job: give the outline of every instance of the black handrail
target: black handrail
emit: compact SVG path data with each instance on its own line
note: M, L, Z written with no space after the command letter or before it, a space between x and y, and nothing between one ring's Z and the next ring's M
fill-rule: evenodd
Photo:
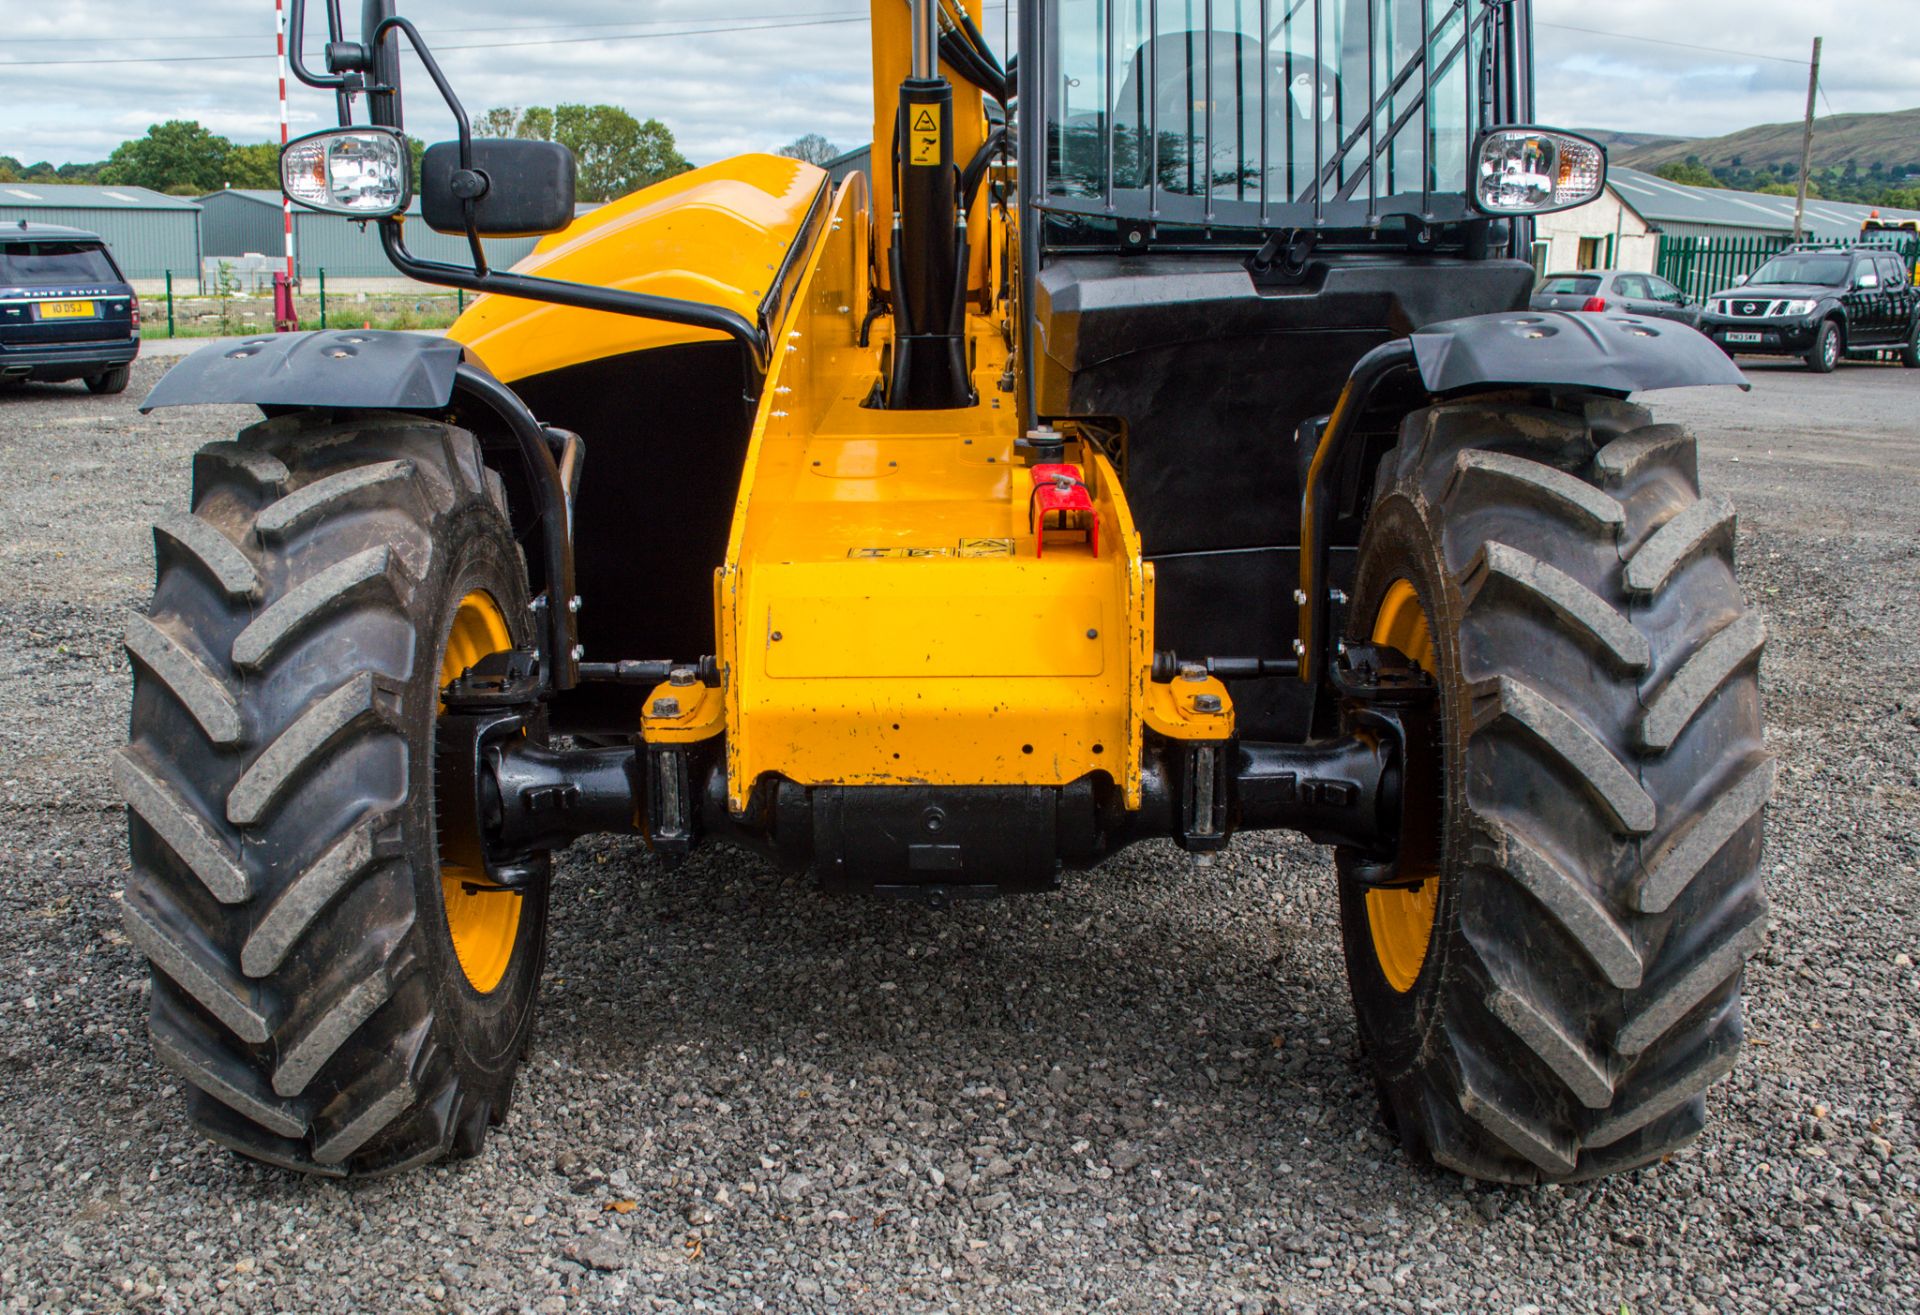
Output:
M1300 680L1310 685L1318 684L1331 648L1329 574L1331 527L1336 510L1333 470L1358 432L1358 423L1379 385L1395 373L1415 368L1416 360L1411 339L1401 338L1376 346L1355 365L1318 442L1306 476L1302 497L1298 657Z

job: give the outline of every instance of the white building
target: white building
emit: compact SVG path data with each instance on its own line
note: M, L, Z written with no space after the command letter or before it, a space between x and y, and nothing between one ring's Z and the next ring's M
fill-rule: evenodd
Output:
M1539 217L1535 222L1534 266L1541 275L1575 270L1611 268L1648 272L1655 271L1659 245L1659 230L1616 186L1611 177L1601 196L1584 206Z

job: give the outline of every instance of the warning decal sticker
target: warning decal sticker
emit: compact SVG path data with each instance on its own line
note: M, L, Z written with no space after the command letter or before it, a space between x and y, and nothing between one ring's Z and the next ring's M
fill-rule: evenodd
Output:
M910 107L912 118L909 131L909 162L916 166L937 166L941 163L943 138L940 114L937 107L928 105Z
M960 540L957 547L917 547L897 546L852 548L847 551L847 558L872 560L887 559L970 558L1010 558L1015 556L1015 544L1012 538L966 538Z

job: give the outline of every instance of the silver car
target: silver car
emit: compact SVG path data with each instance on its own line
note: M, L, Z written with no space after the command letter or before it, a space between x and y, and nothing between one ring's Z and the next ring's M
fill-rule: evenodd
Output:
M1536 310L1629 314L1676 320L1698 329L1703 308L1674 285L1654 275L1642 272L1617 270L1588 270L1546 275L1535 289L1530 305Z

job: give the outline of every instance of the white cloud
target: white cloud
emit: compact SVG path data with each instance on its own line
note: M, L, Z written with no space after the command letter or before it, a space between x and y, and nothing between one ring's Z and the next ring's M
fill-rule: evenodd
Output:
M770 149L810 131L848 147L863 144L871 132L869 41L862 0L570 0L539 7L507 0L402 0L403 11L428 34L471 112L502 104L607 101L668 123L688 157L703 162L745 150ZM1920 104L1920 39L1913 0L1687 0L1536 0L1538 102L1542 119L1570 126L1706 135L1799 117L1804 100L1806 50L1816 31L1826 36L1823 113L1897 109ZM120 0L66 0L58 6L18 5L0 50L7 101L0 153L60 162L102 159L119 141L164 118L190 117L237 141L264 141L278 134L270 0L185 0L169 6L128 6ZM430 140L450 133L450 123L416 65L408 84L409 128ZM321 92L294 88L295 132L331 123L331 103ZM169 57L182 63L62 65L59 59ZM677 28L729 30L637 40L612 40L615 35ZM251 47L265 56L249 62L183 62L190 57L244 53ZM573 42L487 50L449 48L544 38ZM851 16L858 21L754 30L755 25ZM1678 42L1742 52L1732 55L1653 42ZM986 25L996 40L1002 23L996 9Z
M1920 41L1915 34L1916 7L1911 0L1847 0L1843 3L1789 0L1616 0L1601 6L1586 0L1535 0L1537 101L1542 119L1571 126L1707 137L1757 124L1798 120L1804 111L1808 59L1813 36L1824 36L1820 114L1885 111L1920 106ZM1623 35L1606 37L1572 29L1594 29Z

